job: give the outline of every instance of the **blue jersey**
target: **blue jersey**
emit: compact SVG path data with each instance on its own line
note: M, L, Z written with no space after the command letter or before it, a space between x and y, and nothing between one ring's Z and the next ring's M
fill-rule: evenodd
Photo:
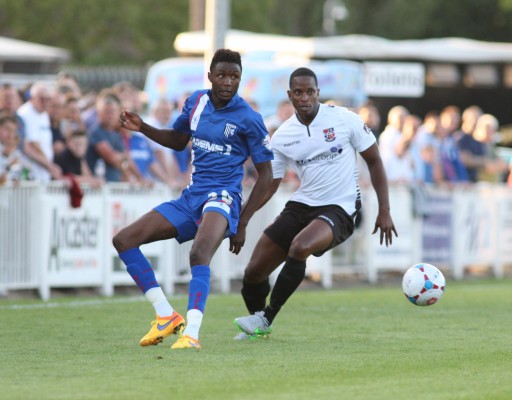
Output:
M221 189L240 194L242 190L241 183L244 172L244 163L250 155L255 164L273 160L273 155L270 145L270 138L262 119L261 115L254 111L247 102L236 94L224 108L216 109L209 97L210 90L195 91L186 101L182 113L172 125L175 130L191 135L192 147L192 158L193 170L189 190L193 193L202 193L217 189Z

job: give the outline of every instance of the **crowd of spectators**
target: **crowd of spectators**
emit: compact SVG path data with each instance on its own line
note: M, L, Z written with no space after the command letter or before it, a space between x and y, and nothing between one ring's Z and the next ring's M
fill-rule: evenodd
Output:
M99 188L106 182L129 182L135 185L152 186L156 181L178 189L187 186L190 176L190 146L180 153L158 145L139 133L125 130L119 125L119 114L124 109L132 110L143 116L146 122L159 128L170 127L179 114L187 93L180 99L161 99L148 109L144 99L144 93L127 82L121 82L97 92L83 93L75 79L68 74L61 74L55 82L36 82L25 88L18 88L6 82L0 88L0 184L9 181L34 180L45 182L52 180L67 180L71 177L80 183ZM378 138L381 154L390 184L430 184L452 186L456 184L484 181L512 183L509 164L496 153L499 124L496 118L474 105L462 111L456 106L448 106L439 111L430 111L422 118L409 112L405 106L397 105L389 110L386 123L381 133L381 116L375 104L369 103L355 110ZM283 101L278 106L274 115L268 116L264 121L271 135L294 111L290 101ZM249 185L254 181L255 170L249 160L244 184ZM300 185L297 178L291 170L283 181L292 186ZM259 106L248 99L256 110Z
M497 145L499 138L499 122L493 115L484 112L480 107L473 105L462 111L456 106L450 104L439 111L430 111L422 118L413 114L405 107L398 105L388 111L386 128L380 134L376 132L383 161L390 184L405 184L412 185L433 184L439 186L452 187L458 184L467 184L481 182L505 183L509 180L511 164L497 154ZM378 111L373 105L360 108L359 114L368 125L374 123Z
M175 110L178 106L168 99L160 101L150 110L145 110L144 93L128 82L120 82L97 93L92 92L84 94L75 79L68 74L61 74L55 82L39 81L21 89L9 83L3 83L0 88L0 184L9 181L31 180L45 182L52 180L61 180L69 184L71 180L93 187L100 187L106 182L129 182L135 185L151 186L158 182L180 189L187 185L190 177L190 147L179 153L160 147L139 133L127 131L120 126L119 115L123 109L133 110L144 116L148 123L163 127L170 127L177 116Z

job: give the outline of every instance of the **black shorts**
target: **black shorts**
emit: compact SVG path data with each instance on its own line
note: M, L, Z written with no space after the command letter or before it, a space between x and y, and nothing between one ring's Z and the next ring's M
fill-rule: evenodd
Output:
M320 252L314 253L315 256L319 256L343 242L351 236L354 230L354 221L339 205L330 205L313 207L305 204L293 201L288 201L283 210L270 226L265 229L264 233L287 253L295 236L307 226L311 222L316 219L324 220L331 228L333 233L333 240L329 246Z

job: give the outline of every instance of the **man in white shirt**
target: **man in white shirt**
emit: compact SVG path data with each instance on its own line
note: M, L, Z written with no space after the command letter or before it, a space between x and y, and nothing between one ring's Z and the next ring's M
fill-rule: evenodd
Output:
M296 112L272 135L271 144L274 153L273 168L273 182L262 202L261 207L275 193L285 173L286 167L293 168L302 183L276 220L264 231L254 250L244 275L242 296L251 315L234 320L241 332L235 339L266 336L271 332L273 320L283 305L298 287L305 276L306 259L311 255L319 256L343 242L353 233L355 218L361 206L361 196L358 182L357 153L358 151L368 166L372 184L377 194L379 209L373 234L380 229L380 243L392 244L392 233L397 235L390 213L387 179L374 135L358 115L345 108L319 103L318 81L314 72L306 68L299 68L290 75L288 96ZM278 276L267 306L266 298L270 292L269 275L284 262L284 266Z
M60 179L62 175L61 169L53 161L54 151L53 153L52 134L48 112L48 108L51 100L49 87L43 82L36 82L31 86L30 93L30 99L21 106L18 110L18 115L22 118L25 125L25 142L23 148L23 152L30 162L30 167L33 178L38 181L45 182L55 179Z
M403 133L404 121L410 115L408 110L402 106L395 106L388 112L388 123L379 138L379 143L380 153L389 183L394 183L411 184L414 180L414 163L410 148L413 137L407 135Z

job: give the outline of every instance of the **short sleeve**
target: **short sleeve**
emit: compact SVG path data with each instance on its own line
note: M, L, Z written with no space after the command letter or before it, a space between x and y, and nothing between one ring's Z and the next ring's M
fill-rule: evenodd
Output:
M250 151L251 157L254 163L260 163L270 161L274 158L270 142L270 137L260 114L254 112L248 127L247 140Z
M173 124L172 128L177 131L191 135L192 133L190 127L190 115L192 107L191 102L191 97L186 99L183 108L182 113L178 116L176 120Z
M365 151L375 143L377 142L375 136L371 130L364 122L360 116L352 112L348 111L347 113L348 117L348 122L350 126L351 138L351 142L354 147L359 153Z
M286 171L287 166L287 162L286 158L279 150L275 149L273 149L274 158L272 161L273 179L275 179L284 178Z

